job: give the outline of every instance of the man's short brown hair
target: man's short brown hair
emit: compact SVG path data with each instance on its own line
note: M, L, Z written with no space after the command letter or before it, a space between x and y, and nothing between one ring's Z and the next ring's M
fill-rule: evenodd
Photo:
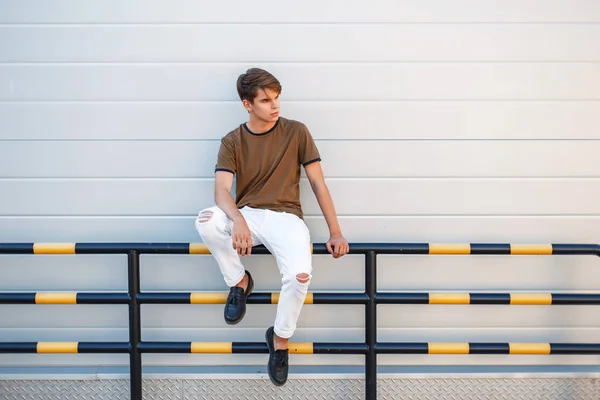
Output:
M246 71L246 73L239 75L237 82L237 90L241 100L245 99L252 103L257 95L257 91L261 89L263 90L268 88L279 93L281 93L282 88L280 83L272 74L265 70L258 68L251 68Z

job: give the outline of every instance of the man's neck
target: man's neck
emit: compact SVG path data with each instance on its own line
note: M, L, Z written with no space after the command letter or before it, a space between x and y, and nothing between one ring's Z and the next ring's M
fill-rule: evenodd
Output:
M251 132L256 133L258 134L263 133L268 131L274 127L277 121L273 122L266 122L261 120L255 119L250 118L250 119L246 124L246 125Z

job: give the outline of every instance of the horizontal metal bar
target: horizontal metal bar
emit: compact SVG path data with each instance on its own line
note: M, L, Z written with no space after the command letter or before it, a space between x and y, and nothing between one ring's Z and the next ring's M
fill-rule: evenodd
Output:
M140 303L145 304L225 304L228 292L146 292L138 294L138 299ZM366 304L368 300L368 296L363 293L307 293L305 304ZM273 293L252 293L247 300L247 304L277 304L279 293L275 292Z
M35 293L0 293L0 304L35 304Z
M0 295L0 304L127 304L129 301L129 295L126 293L77 293L73 292L69 293L51 292L14 293L2 292Z
M265 342L141 342L138 348L143 353L196 353L211 354L220 353L243 354L251 354L268 353L268 349ZM368 349L366 343L300 343L290 342L288 346L290 354L366 354Z
M33 254L33 243L0 243L0 254Z
M582 344L574 343L558 343L554 344L550 344L551 348L551 354L571 354L588 355L590 354L595 355L600 354L600 344L592 344L580 343Z
M478 255L485 254L542 255L595 255L600 256L600 244L540 244L476 243L452 243L448 244L432 243L350 243L350 254L365 254L369 251L373 251L379 254L469 254ZM130 251L135 251L141 254L202 254L206 253L204 244L200 243L0 243L0 254L124 254ZM313 254L328 254L325 243L312 244ZM264 245L253 247L252 254L270 254Z
M469 354L510 354L510 347L508 343L469 343Z
M125 342L0 342L0 353L19 353L58 354L95 353L129 353L130 349L129 343Z
M381 354L428 354L428 343L424 342L408 342L406 343L377 343L375 346L375 352Z
M585 304L590 305L600 305L600 294L580 294L561 293L557 294L552 294L552 305L583 305Z
M497 255L506 254L511 254L511 248L510 244L470 244L470 254L476 254L480 255L493 254Z
M191 353L191 342L147 342L141 341L138 347L140 353Z
M380 354L493 354L516 355L555 355L559 354L564 355L568 354L573 355L595 355L600 354L600 343L466 343L468 342L460 343L410 342L401 342L399 343L378 343L375 348L375 351Z
M322 343L315 343L313 347L314 347L314 353L317 354L367 354L368 350L368 345L365 343L328 343L324 342Z
M189 254L189 243L77 243L75 248L76 254L102 254L119 253L124 254L133 251L143 254Z
M37 342L0 342L0 353L37 353Z
M388 292L384 293L377 292L375 296L376 302L380 304L429 304L429 297L428 293L403 293L399 292L395 293Z
M600 294L560 293L462 293L455 292L441 293L406 292L385 292L376 294L376 302L380 304L424 304L491 305L600 305Z
M594 254L600 256L600 244L553 244L553 255L569 255L590 254Z

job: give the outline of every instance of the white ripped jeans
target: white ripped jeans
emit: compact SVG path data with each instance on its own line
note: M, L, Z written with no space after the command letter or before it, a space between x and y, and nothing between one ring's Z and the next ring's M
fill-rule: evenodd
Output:
M289 338L293 335L307 292L312 270L312 259L309 231L303 220L291 213L252 208L247 206L239 209L246 221L252 236L253 246L263 244L275 258L281 275L282 286L277 308L274 330L277 335L282 338ZM228 217L217 205L201 211L196 219L195 226L203 241L217 261L226 283L230 287L237 285L244 278L245 270L238 254L232 245L232 233L233 223ZM300 274L307 274L308 278Z

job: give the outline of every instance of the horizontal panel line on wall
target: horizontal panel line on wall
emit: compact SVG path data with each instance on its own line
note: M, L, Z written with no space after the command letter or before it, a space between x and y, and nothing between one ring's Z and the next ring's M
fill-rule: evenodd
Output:
M240 65L243 69L249 64L269 64L274 66L287 65L326 65L343 66L347 65L358 66L387 66L391 65L396 66L420 64L434 65L439 64L467 64L471 65L486 64L572 64L580 65L583 64L599 64L600 60L520 60L479 60L469 61L458 60L456 61L439 59L441 60L415 61L408 60L398 61L361 61L357 60L341 61L307 61L303 60L287 61L266 60L256 61L157 61L129 61L125 62L117 61L51 62L44 61L34 62L12 62L6 61L0 62L0 66L42 66L46 65L51 66L138 66L142 65L153 66L189 66L212 65Z
M366 219L410 218L414 219L425 218L493 218L503 218L507 217L516 218L599 218L600 214L507 214L499 214L497 213L491 214L401 214L367 214L363 215L357 214L337 214L341 218ZM0 218L45 218L56 219L71 218L75 219L80 218L97 218L101 219L112 218L122 218L143 219L147 218L166 219L194 219L198 214L181 214L105 214L78 214L60 215L38 214L16 214L4 215L0 214ZM324 219L323 215L315 214L305 214L304 219Z
M600 101L600 94L598 98L572 98L568 99L556 98L523 99L511 98L500 99L492 98L471 98L467 99L451 98L442 99L432 98L425 99L419 98L400 98L391 100L387 99L370 99L369 102L376 103L401 102L484 102L496 102L500 101L507 102L563 102L567 101L580 102L596 102ZM59 99L53 100L44 100L42 101L30 99L21 100L17 99L13 101L5 100L0 100L0 103L162 103L166 101L162 100L131 100L97 99L92 100L80 99L75 99L63 100ZM220 102L216 100L205 101L201 100L192 100L179 99L175 100L168 100L165 102L182 103L204 103L209 102L213 103ZM319 99L318 101L333 103L349 103L353 102L352 100L324 99ZM298 102L313 102L309 99L303 99L294 101ZM230 100L226 100L222 102L233 102Z
M425 218L446 219L462 219L466 218L481 219L503 219L507 218L526 219L540 218L557 219L575 219L600 218L600 214L553 214L549 215L535 214L449 214L400 214L378 215L365 215L355 214L353 215L337 215L341 219L371 219L375 220L380 219L421 219ZM55 219L119 219L123 218L130 219L176 219L186 220L195 218L198 214L179 214L175 215L169 214L137 214L133 215L105 214L101 215L97 214L93 215L81 214L58 215L42 214L30 214L26 215L0 215L1 219L36 219L41 218L50 220ZM307 214L303 217L307 220L323 220L324 216L320 215Z
M306 100L282 99L282 104L304 104L308 103L315 104L334 104L338 103L345 104L368 104L375 103L379 104L424 103L440 104L457 103L463 104L468 103L476 104L483 101L503 104L508 103L556 103L558 102L568 104L584 102L600 102L600 99L481 99L418 99L414 100L392 99L374 99L364 100L344 99L322 100L324 99ZM211 104L227 104L240 105L240 100L161 100L156 100L0 100L0 104L11 104L15 103L26 104L77 104L81 103L92 104L96 103L101 104L134 104L138 103L142 104L147 103L159 104L188 103Z
M25 22L21 23L10 23L6 22L0 23L0 27L4 26L11 27L95 27L147 26L166 27L191 26L262 26L266 25L273 26L330 26L371 26L426 25L442 26L447 25L513 25L517 26L524 25L593 25L600 24L600 20L582 21L576 21L572 22L555 20L555 21L459 21L452 22L436 21L420 21L416 22L410 21L383 22L371 21L345 21L341 22L331 21L300 22L290 21L282 21L274 22L270 20L252 22L238 21L212 22L113 22L88 22L82 23L74 22L70 23L66 22L29 23Z
M591 102L600 102L600 98L596 99L582 98L561 99L559 98L550 99L546 98L534 99L507 99L479 98L464 99L456 98L437 99L433 98L429 99L410 99L371 99L364 101L348 99L329 99L307 100L285 100L286 103L347 103L351 104L360 103L479 103L483 102L488 103L492 102L497 103L566 103ZM85 99L80 99L64 100L60 99L52 100L0 100L0 104L77 104L81 103L92 104L96 103L101 104L126 104L163 103L167 104L176 103L212 103L216 104L221 103L232 103L239 104L239 100L187 100L183 99L173 100L132 100L98 99L89 100Z
M556 181L560 182L575 181L590 181L594 182L600 180L600 177L497 177L394 177L326 177L325 178L327 182L338 181L380 181L387 182L410 181L438 181L443 182L454 181L479 181L483 183L491 181L521 181L528 180L536 182L539 181ZM2 177L0 182L25 181L51 182L78 181L143 181L157 181L162 182L185 181L196 181L201 182L214 181L214 177L177 177L173 178L157 177L121 177L117 178L107 177L66 177L62 178L58 177L44 178L35 177L23 178L12 178ZM301 182L308 183L308 178L301 178Z
M461 142L518 142L516 143L531 142L535 143L542 142L595 142L600 141L600 139L590 138L518 138L458 138L454 139L438 138L425 138L421 139L413 138L409 138L405 139L401 138L392 139L386 138L347 138L342 137L338 138L316 138L316 142L333 142L337 143L344 142L422 142L446 142L450 143ZM65 139L61 138L51 139L0 139L0 142L28 142L32 143L45 142L72 142L76 143L81 142L104 142L127 143L154 142L188 142L195 143L200 142L219 143L221 139L206 139L178 138L173 139L167 138L158 138L120 139L116 138L108 139L95 138L89 139L79 139L73 138Z
M375 181L422 180L461 180L465 181L474 180L483 180L490 181L497 180L501 181L508 180L590 180L599 180L600 176L553 176L549 177L545 176L453 176L449 177L429 176L396 176L392 177L370 176L363 175L354 177L350 176L343 177L325 176L326 182L336 180L345 180L360 181L362 180ZM48 177L16 177L6 176L0 177L0 182L5 181L109 181L121 180L138 181L156 180L161 181L197 181L214 180L214 178L205 176L179 177L151 177L121 176L111 176L108 175L100 177L95 176L91 177L82 176L74 177L62 177L58 176ZM300 178L305 182L308 178Z

